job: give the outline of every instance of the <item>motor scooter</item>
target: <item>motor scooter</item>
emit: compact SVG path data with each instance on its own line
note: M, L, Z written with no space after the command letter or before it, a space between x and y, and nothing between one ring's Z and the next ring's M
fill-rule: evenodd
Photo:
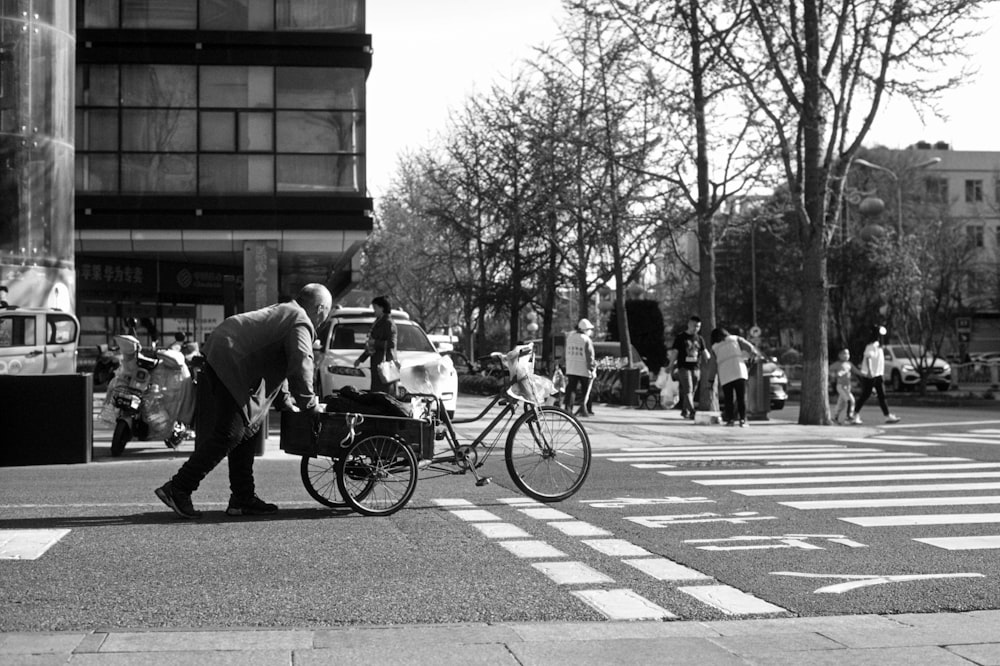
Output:
M133 335L114 336L122 353L121 363L109 384L101 418L106 422L115 424L111 447L111 456L120 457L131 439L144 440L162 438L168 448L175 449L190 433L189 425L193 419L193 388L190 371L184 355L178 351L152 348L152 355L145 354L138 339Z

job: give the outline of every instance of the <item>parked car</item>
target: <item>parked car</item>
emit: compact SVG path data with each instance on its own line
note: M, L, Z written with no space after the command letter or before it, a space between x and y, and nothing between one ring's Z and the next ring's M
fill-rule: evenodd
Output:
M919 368L922 366L930 369L927 379L927 384L936 386L939 390L945 391L951 387L951 365L941 357L935 358L920 345L889 344L884 346L885 364L883 377L885 382L896 392L917 385L920 380L920 373Z
M371 308L341 307L333 310L328 320L320 327L314 353L318 377L317 390L321 396L327 396L345 386L352 386L360 390L367 390L371 387L370 364L366 362L355 368L354 363L363 351L367 335L376 316ZM458 384L456 371L451 358L438 352L422 328L401 310L393 310L392 316L397 328L397 354L401 369L400 387L410 392L435 393L440 396L447 411L453 414L457 406Z
M992 351L990 352L983 352L971 354L969 358L972 363L984 365L996 365L1000 364L1000 351Z
M0 309L0 374L22 375L55 374L71 374L76 372L76 354L80 331L79 321L73 314L57 309L7 307Z
M442 351L441 355L450 359L457 375L473 375L479 373L479 365L468 358L463 352L452 349L453 350Z

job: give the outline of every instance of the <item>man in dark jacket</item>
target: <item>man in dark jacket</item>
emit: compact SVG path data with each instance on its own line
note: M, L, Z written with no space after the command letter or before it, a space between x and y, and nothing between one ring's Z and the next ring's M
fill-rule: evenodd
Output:
M229 317L212 332L204 346L205 363L197 385L198 402L197 441L195 451L172 478L154 493L181 518L198 518L202 514L192 506L191 495L209 472L228 455L231 496L226 513L232 516L276 513L278 507L257 498L253 477L254 439L272 403L293 410L318 411L318 400L313 391L313 343L317 328L328 316L332 307L332 296L325 286L316 283L304 286L294 301Z

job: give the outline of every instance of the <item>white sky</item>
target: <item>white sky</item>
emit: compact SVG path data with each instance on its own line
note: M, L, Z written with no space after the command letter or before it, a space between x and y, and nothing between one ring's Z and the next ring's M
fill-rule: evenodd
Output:
M530 56L532 47L554 42L558 33L558 22L563 13L560 0L369 0L366 9L367 30L372 36L374 55L367 88L368 189L374 197L384 193L395 170L398 156L406 150L428 145L447 127L449 113L461 108L468 95L488 90L492 82L508 80L519 68L518 61ZM992 3L982 24L987 33L969 49L978 56L970 64L980 70L977 77L948 95L942 106L950 120L927 118L924 125L907 103L893 101L886 105L865 141L868 146L879 144L899 149L920 140L948 142L954 150L1000 150L1000 131L995 106L1000 85L1000 3Z

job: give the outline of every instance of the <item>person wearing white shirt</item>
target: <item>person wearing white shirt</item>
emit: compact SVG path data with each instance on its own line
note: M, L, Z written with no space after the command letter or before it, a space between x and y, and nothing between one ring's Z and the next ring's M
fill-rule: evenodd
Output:
M886 419L886 423L897 423L901 418L889 412L884 389L884 352L882 348L881 339L887 333L884 326L875 326L871 333L863 354L860 371L861 393L856 405L855 414L852 424L861 424L860 412L866 401L875 390L879 405Z

